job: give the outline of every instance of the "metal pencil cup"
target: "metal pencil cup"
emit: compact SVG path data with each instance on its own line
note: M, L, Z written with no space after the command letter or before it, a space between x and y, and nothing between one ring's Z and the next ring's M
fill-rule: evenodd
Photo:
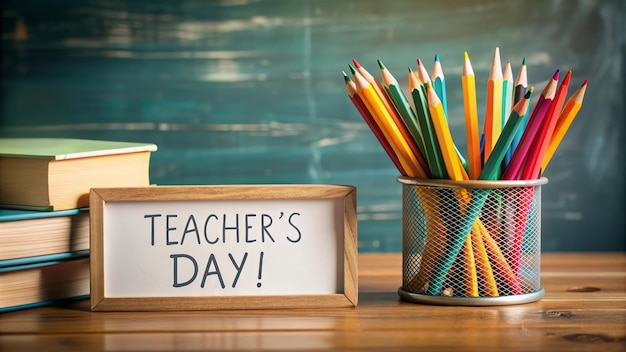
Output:
M399 177L398 182L402 183L403 283L398 292L402 300L429 304L485 306L519 304L535 301L543 297L544 291L540 283L541 185L548 183L546 178L529 181L472 181L428 180Z

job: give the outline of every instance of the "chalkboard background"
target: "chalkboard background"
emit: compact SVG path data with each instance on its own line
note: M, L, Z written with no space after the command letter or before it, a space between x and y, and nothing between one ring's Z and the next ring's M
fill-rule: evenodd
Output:
M527 59L530 84L540 91L556 69L573 71L570 93L588 77L589 85L583 107L544 175L551 181L543 188L542 251L587 251L626 250L625 159L625 6L622 0L587 1L501 0L378 1L273 1L227 0L220 1L16 0L2 2L2 92L0 136L74 137L153 142L160 148L152 158L151 181L157 184L322 183L355 185L358 191L359 251L401 251L401 187L396 181L398 173L346 95L341 73L354 57L371 72L377 74L376 59L380 59L405 86L407 67L415 68L418 56L430 69L435 53L440 56L446 77L451 128L459 150L466 151L460 77L464 50L469 52L477 78L479 114L483 115L487 79L495 46L500 48L503 64L510 60L516 73L523 58Z

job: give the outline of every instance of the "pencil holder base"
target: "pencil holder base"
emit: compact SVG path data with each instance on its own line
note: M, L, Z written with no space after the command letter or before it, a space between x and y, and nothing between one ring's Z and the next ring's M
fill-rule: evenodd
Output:
M420 303L434 305L445 305L468 306L498 306L524 304L540 300L544 296L544 292L543 288L536 292L524 294L496 297L454 297L436 296L421 294L410 292L400 287L398 290L398 294L403 301L414 303Z

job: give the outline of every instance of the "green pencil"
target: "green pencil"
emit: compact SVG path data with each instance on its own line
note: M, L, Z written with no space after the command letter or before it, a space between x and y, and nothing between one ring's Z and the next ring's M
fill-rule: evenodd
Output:
M517 131L527 114L530 101L534 88L530 87L523 99L518 102L513 108L505 125L500 135L479 176L479 180L495 180L499 179L500 173L500 167L507 151Z
M503 75L502 96L502 126L504 126L511 112L513 104L514 91L513 82L512 70L510 62L506 63Z
M444 179L448 178L443 159L431 119L426 98L423 91L422 85L409 66L409 83L419 125L422 135L426 152L425 156L433 178Z
M443 106L444 114L448 120L447 97L446 86L445 82L445 78L440 60L438 54L436 54L435 57L432 72L432 84L434 89L441 101Z
M384 65L381 60L377 60L379 65L384 88L390 98L393 102L403 121L409 132L415 141L418 148L422 155L426 156L424 144L423 140L416 117L405 95L394 76L391 73Z

